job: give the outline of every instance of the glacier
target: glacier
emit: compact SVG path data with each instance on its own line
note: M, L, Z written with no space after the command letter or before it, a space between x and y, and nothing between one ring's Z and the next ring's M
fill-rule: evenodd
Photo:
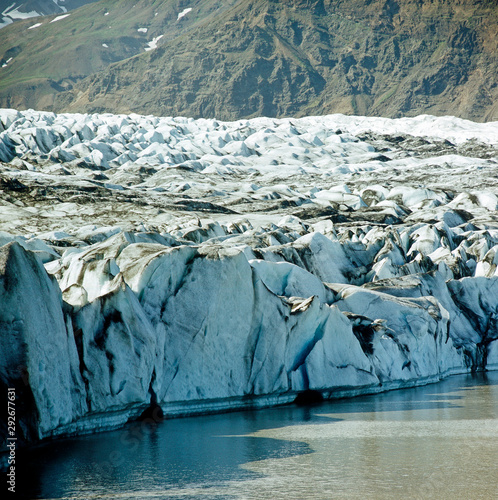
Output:
M479 124L451 117L422 117L394 120L337 115L286 119L258 118L233 122L133 115L77 115L0 109L0 383L5 389L15 387L18 400L18 436L26 442L111 429L155 412L167 417L288 403L305 394L326 398L351 396L434 382L452 374L498 369L498 199L497 166L498 122ZM3 436L7 423L0 421Z

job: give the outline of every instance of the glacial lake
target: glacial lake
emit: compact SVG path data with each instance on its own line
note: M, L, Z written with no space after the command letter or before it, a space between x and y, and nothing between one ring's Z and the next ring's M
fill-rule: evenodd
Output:
M116 431L61 441L41 446L21 457L23 474L18 470L17 486L27 498L102 499L393 499L498 499L498 371L484 374L455 376L436 384L375 395L325 402L309 406L287 406L263 410L169 420L156 425L137 423Z

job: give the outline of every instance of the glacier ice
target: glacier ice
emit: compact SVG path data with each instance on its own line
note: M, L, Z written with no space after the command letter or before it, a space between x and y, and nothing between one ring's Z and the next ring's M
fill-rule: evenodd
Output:
M303 391L319 391L326 397L362 394L431 382L454 373L498 368L498 224L496 216L498 187L490 174L496 170L498 124L477 124L448 117L392 120L338 116L280 120L265 118L228 122L132 115L66 115L31 111L0 110L0 378L2 386L15 387L25 403L18 413L21 436L27 441L114 428L140 416L151 404L159 404L167 416L290 402ZM452 140L451 151L440 151L440 140ZM426 137L421 150L416 136ZM477 144L473 157L467 146Z

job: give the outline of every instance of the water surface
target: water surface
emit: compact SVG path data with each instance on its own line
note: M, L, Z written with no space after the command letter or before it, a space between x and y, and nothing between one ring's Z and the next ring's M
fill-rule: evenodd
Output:
M375 395L328 402L306 407L290 406L271 409L164 421L157 425L138 423L117 431L61 441L37 448L21 459L26 476L19 482L28 498L121 499L361 499L485 499L498 498L498 371L485 374L452 377L438 384Z

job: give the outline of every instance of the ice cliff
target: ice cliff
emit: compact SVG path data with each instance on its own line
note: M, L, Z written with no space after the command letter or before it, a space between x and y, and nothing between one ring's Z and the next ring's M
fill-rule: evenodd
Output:
M255 120L230 124L201 120L51 114L2 110L0 144L2 193L0 247L0 385L17 388L19 436L27 441L117 427L158 405L167 416L291 402L303 391L315 391L326 397L360 394L431 382L453 373L498 369L498 236L495 189L472 191L477 167L483 183L496 166L495 140L498 126L441 120L428 140L424 134L435 119L429 117L403 121L332 117L296 120ZM456 149L441 158L442 140ZM426 174L438 170L438 179L419 183ZM453 186L452 174L465 181ZM404 149L393 145L408 141Z

